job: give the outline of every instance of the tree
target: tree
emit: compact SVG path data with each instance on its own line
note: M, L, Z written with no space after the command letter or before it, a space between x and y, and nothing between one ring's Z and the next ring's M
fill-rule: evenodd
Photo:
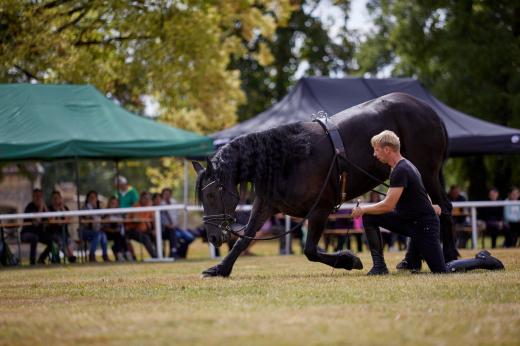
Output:
M303 0L300 7L292 12L287 24L278 27L272 41L260 34L254 41L243 44L248 48L248 53L232 60L231 65L241 71L242 88L246 94L247 102L239 108L239 120L243 121L265 110L286 95L289 87L294 84L297 71L303 66L307 66L305 74L311 76L327 76L353 72L356 68L352 64L353 57L355 50L353 33L348 32L347 27L342 27L336 38L332 37L323 19L316 15L315 11L319 4L320 0ZM342 10L346 21L351 1L335 1L335 6Z
M159 102L162 120L192 130L211 132L234 123L236 108L245 100L240 87L239 71L228 70L230 55L240 56L245 53L242 41L250 42L260 35L267 40L272 37L278 24L283 24L293 7L288 0L226 1L183 0L174 1L158 0L113 1L93 0L59 0L35 1L5 0L1 6L0 33L0 80L4 82L28 81L46 83L91 83L129 108L143 111L142 95L151 95Z
M520 4L514 1L470 0L452 1L448 0L438 1L373 0L367 5L374 19L375 28L360 47L356 57L361 73L376 74L390 65L393 76L412 76L417 78L440 99L453 107L486 120L512 127L520 128ZM486 185L497 185L503 192L512 184L520 184L520 158L516 156L473 157L462 159L462 164L452 164L453 168L460 166L464 177L470 181L470 195L474 198L486 198Z
M248 54L244 46L261 36L266 43L273 37L276 27L285 24L290 12L299 7L288 0L240 0L228 1L206 0L26 0L4 0L0 5L0 83L20 82L93 84L104 93L132 111L143 113L145 105L142 96L151 96L159 105L159 120L185 129L206 133L210 133L236 123L237 107L246 100L240 86L240 71L230 68L230 58ZM148 170L154 181L161 180L157 172L178 167L167 163L175 162L167 159L155 170ZM267 48L261 53L266 57L270 54Z

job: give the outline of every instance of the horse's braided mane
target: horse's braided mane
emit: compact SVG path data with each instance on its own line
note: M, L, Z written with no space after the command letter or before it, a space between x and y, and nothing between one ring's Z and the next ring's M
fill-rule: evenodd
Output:
M292 166L308 156L310 152L310 134L301 123L294 123L255 133L240 136L222 147L211 160L212 166L197 178L197 193L201 202L201 182L206 175L222 182L232 178L232 183L252 182L255 186L256 193L268 196L272 195L274 186L277 180L282 179L287 176Z

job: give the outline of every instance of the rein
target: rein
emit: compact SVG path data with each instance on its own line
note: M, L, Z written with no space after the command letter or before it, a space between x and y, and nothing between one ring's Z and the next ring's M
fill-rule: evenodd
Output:
M383 181L382 181L365 170L350 160L346 156L338 156L342 159L367 176L379 183L379 184L389 188L390 186ZM386 196L386 194L373 189L370 191L377 193L381 195Z

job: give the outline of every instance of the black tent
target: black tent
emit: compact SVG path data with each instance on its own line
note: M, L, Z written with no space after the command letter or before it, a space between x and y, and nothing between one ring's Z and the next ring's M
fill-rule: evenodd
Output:
M447 106L430 94L417 80L409 78L391 78L381 79L347 78L338 79L318 77L302 78L282 100L269 109L250 119L235 126L212 135L216 139L215 144L223 143L239 135L268 129L280 125L298 121L310 121L313 114L323 111L330 115L335 114L345 109L386 94L393 92L404 92L412 95L429 104L443 120L446 126L450 140L450 156L477 154L520 153L520 130L501 126L472 117Z

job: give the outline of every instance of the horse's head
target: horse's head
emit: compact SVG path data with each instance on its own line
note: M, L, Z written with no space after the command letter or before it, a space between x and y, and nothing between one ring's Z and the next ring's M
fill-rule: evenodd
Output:
M229 240L231 227L235 222L235 210L239 201L239 196L237 186L229 179L218 178L215 174L211 161L209 159L206 170L200 163L193 161L192 164L198 174L196 188L199 200L203 204L204 215L203 219L207 235L208 241L215 246L218 247L225 241Z

